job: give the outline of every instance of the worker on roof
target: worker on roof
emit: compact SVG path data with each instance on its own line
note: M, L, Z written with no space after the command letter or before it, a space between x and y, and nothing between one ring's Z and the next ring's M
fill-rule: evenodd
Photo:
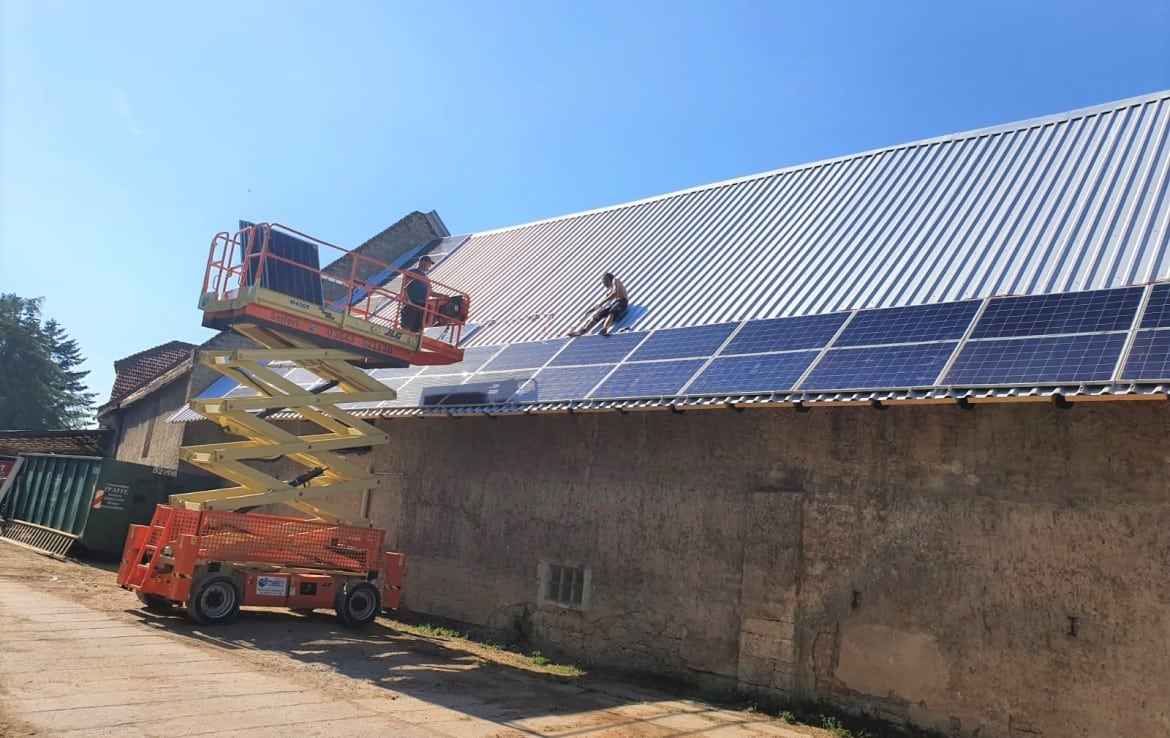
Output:
M404 292L405 301L402 305L400 323L402 328L418 334L422 330L424 313L430 288L429 279L427 275L434 263L432 258L426 254L419 258L416 266L403 274Z
M607 292L603 299L589 310L591 317L587 324L580 328L569 332L569 337L576 337L587 333L598 323L604 321L604 324L599 332L600 336L607 336L614 325L626 315L628 308L628 293L623 284L611 272L607 272L602 275L602 280Z

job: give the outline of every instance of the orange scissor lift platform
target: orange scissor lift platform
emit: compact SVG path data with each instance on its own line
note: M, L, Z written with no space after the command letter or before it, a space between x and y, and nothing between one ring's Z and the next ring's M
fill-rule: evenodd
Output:
M453 363L463 359L459 343L470 302L466 294L276 224L257 224L213 238L200 302L205 326L232 330L264 348L199 352L199 362L253 390L250 396L194 399L191 408L241 440L184 447L180 457L235 484L218 489L177 495L157 508L150 526L131 525L118 573L119 585L134 592L148 609L159 611L182 607L197 623L216 624L232 620L241 605L288 607L298 611L332 607L348 625L369 623L381 609L399 605L404 569L404 555L384 550L385 533L359 515L336 514L317 505L320 497L347 494L367 501L378 483L375 475L346 459L344 451L386 443L388 436L341 406L348 403L393 400L396 392L370 377L362 368ZM293 412L322 431L299 436L267 419L275 412ZM247 462L278 458L306 469L287 482ZM403 285L414 278L428 286L426 304L407 304ZM250 512L257 507L283 505L300 516ZM302 369L301 382L292 382L280 367ZM402 320L407 310L415 311L412 322ZM322 252L333 258L321 268ZM314 378L315 385L304 386L305 376Z

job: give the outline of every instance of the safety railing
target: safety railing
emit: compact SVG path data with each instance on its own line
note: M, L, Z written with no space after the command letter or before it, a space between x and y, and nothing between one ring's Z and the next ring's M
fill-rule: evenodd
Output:
M418 273L397 268L363 254L334 245L282 225L262 223L246 227L235 233L221 232L212 239L202 293L220 302L235 300L245 286L257 285L281 294L391 330L417 333L436 326L444 329L439 340L457 347L470 307L469 295ZM406 286L416 280L426 285L426 298L420 303L411 302Z

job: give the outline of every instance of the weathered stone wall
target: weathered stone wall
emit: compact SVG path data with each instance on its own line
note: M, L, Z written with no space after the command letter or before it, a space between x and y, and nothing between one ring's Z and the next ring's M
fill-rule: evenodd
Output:
M409 556L405 601L410 609L502 628L528 626L536 643L565 650L575 658L681 676L709 686L760 690L784 697L819 699L963 737L1170 735L1170 494L1164 473L1170 460L1170 409L1165 402L1081 403L1069 411L1042 404L896 407L884 410L841 408L715 411L387 421L391 442L368 457L384 482L372 501L372 516L389 530L388 543ZM587 569L581 607L546 603L549 564Z
M115 438L114 458L124 461L170 469L179 469L179 453L184 431L184 425L168 423L167 419L185 403L187 382L184 376L135 402L127 407L114 412L107 421L114 428Z

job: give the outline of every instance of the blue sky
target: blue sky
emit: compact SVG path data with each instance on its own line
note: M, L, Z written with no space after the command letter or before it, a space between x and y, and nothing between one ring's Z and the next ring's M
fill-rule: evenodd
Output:
M224 2L174 3L2 0L2 209L0 213L0 291L45 298L45 309L80 342L100 401L109 397L114 360L175 338L197 343L210 337L195 306L210 237L244 219L282 222L334 243L354 247L412 210L437 210L453 233L475 232L600 207L754 173L938 135L1041 116L1170 88L1170 4L1163 0L1103 2L1064 0L958 3L933 1L703 2Z

